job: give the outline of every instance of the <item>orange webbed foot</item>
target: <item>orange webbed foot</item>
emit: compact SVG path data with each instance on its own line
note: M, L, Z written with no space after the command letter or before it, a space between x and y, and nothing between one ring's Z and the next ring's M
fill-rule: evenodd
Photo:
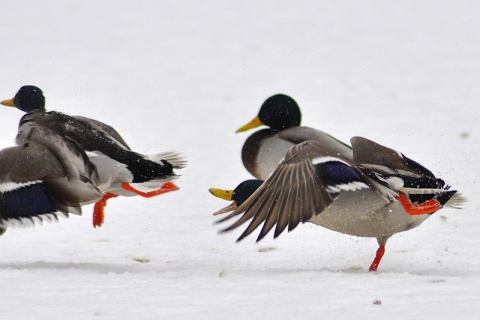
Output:
M150 198L158 195L177 190L179 189L175 184L171 182L167 182L162 185L160 189L148 192L143 192L136 189L129 184L130 183L123 182L122 184L122 188L128 191L130 191L138 195L146 198Z
M93 225L96 229L97 225L99 228L104 222L104 208L106 207L107 201L107 200L118 196L119 195L115 194L107 192L108 193L105 193L101 200L95 203L94 207L93 220Z
M438 200L433 199L420 203L416 202L412 203L408 200L404 194L400 192L398 196L397 195L397 200L401 203L408 215L417 215L430 214L435 212L442 208L442 206Z

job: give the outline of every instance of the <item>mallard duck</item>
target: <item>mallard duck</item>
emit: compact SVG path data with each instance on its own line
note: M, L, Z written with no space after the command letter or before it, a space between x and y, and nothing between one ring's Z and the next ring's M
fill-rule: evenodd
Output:
M45 112L45 100L42 90L34 86L22 86L13 99L1 101L2 105L14 107L27 113L20 121L16 142L19 147L32 142L42 145L49 150L62 148L53 137L60 137L77 148L79 152L85 152L97 173L99 182L98 186L104 194L102 198L95 203L94 211L93 226L100 226L104 220L104 208L108 199L118 196L130 196L139 195L145 197L150 197L179 189L170 180L177 178L174 169L184 168L185 162L178 154L172 152L162 153L146 156L133 151L114 128L97 120L79 116L72 116L53 111Z
M270 127L255 132L247 138L242 149L242 160L245 167L254 177L261 180L265 180L276 167L281 159L283 158L288 149L299 143L310 140L317 141L330 148L335 153L348 159L352 159L352 152L351 147L322 131L308 127L300 126L301 122L301 112L299 107L295 100L288 96L283 94L278 94L270 97L263 103L257 116L251 121L238 129L236 133L243 132L264 125Z
M296 145L289 150L273 172L265 181L250 182L244 185L240 193L218 189L210 189L211 193L224 199L235 200L230 206L216 212L218 214L233 211L220 223L240 215L240 218L222 232L231 231L251 219L250 224L238 239L239 242L264 223L257 240L258 242L275 226L274 237L278 237L286 228L290 231L296 228L300 222L310 222L338 232L356 236L377 238L379 246L375 258L368 271L376 271L385 251L386 242L393 234L411 229L418 226L435 212L445 206L458 208L464 202L464 198L442 180L437 178L429 170L398 152L361 137L353 137L351 141L353 152L352 160L340 155L318 141L307 141Z
M58 220L59 215L66 217L71 213L81 215L81 206L99 201L104 194L96 187L99 185L98 178L95 168L90 162L83 152L79 151L73 144L58 137L54 136L51 141L58 147L49 148L41 144L30 142L14 147L7 148L0 151L0 234L4 233L8 226L23 225L29 226L37 222Z

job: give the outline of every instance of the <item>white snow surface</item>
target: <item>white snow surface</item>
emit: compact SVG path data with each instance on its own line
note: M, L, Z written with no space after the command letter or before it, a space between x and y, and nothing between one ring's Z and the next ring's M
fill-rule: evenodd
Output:
M10 99L22 85L33 84L42 88L47 98L48 109L95 118L113 125L136 151L148 154L178 150L188 159L188 167L180 171L179 191L149 199L139 197L110 199L106 211L106 223L100 228L92 228L92 205L84 207L83 215L28 229L9 229L0 239L0 319L480 319L480 233L478 163L480 155L480 1L214 1L133 1L117 0L81 1L3 1L0 31L1 99ZM290 94L301 106L304 125L321 129L344 141L358 134L392 148L421 163L469 198L463 210L442 209L416 229L391 237L378 273L367 272L377 249L376 239L351 237L306 223L274 240L271 235L256 245L254 235L235 243L243 228L226 234L217 234L224 225L215 225L214 212L228 203L208 194L209 187L232 188L250 176L241 163L240 150L249 133L235 134L235 130L253 118L265 99L276 93ZM21 111L12 108L1 108L0 147L13 146Z

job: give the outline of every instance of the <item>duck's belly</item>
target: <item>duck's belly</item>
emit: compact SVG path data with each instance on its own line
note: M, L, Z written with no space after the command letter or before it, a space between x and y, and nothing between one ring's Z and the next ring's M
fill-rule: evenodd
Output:
M312 218L310 222L341 233L357 236L368 237L386 237L396 233L411 229L419 225L431 215L426 214L424 215L411 216L406 213L402 205L397 201L389 202L370 190L361 190L353 192L342 192L339 196L329 208L320 214Z
M119 162L97 151L98 152L87 152L90 162L94 164L97 169L99 184L97 187L103 192L109 192L124 196L134 196L135 194L122 188L121 186L122 182L131 182L133 178L132 174L127 170L126 165Z

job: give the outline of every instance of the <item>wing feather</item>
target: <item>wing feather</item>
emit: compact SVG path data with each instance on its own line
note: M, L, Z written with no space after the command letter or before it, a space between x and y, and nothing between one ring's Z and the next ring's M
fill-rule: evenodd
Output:
M257 240L261 240L275 225L274 237L279 236L288 225L290 231L294 229L301 223L309 221L313 216L322 213L333 201L335 196L328 193L316 173L316 168L312 161L320 155L330 152L314 141L308 141L293 147L286 153L285 157L261 187L247 200L227 217L219 221L220 222L228 220L240 214L241 216L237 221L223 231L231 231L251 219L252 221L240 237L238 241L249 235L264 222Z

